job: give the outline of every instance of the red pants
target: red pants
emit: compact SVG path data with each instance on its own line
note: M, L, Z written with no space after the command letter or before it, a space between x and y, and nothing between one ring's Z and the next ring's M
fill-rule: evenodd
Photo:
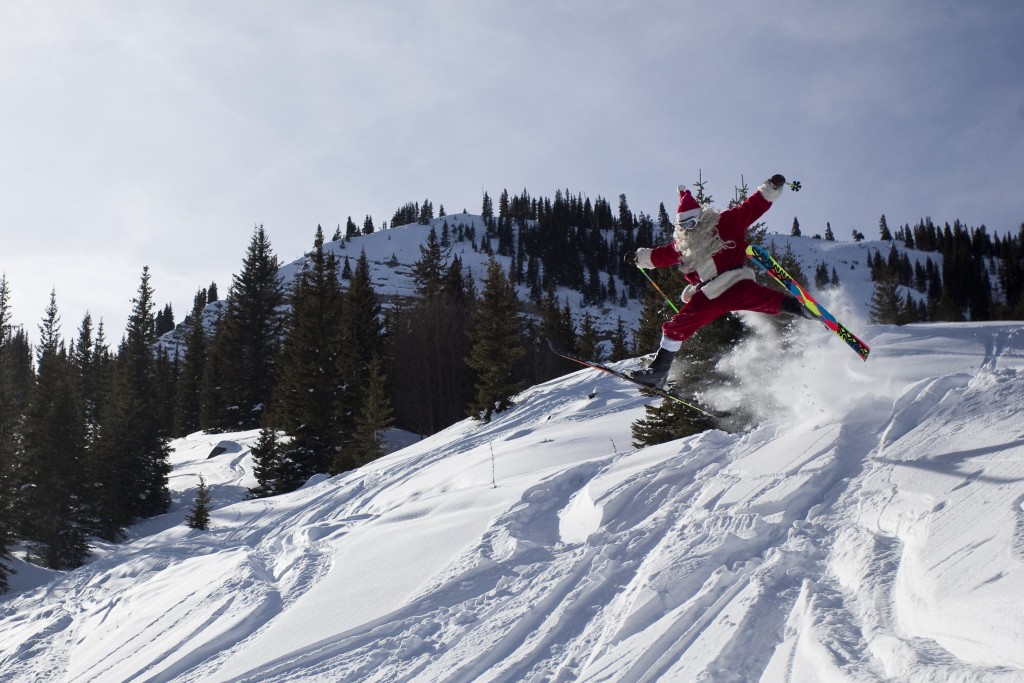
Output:
M702 327L729 312L742 310L773 314L779 314L783 302L787 297L785 293L759 285L753 280L748 279L739 281L715 299L708 299L703 292L697 292L678 314L663 324L662 331L666 338L679 341L686 340Z

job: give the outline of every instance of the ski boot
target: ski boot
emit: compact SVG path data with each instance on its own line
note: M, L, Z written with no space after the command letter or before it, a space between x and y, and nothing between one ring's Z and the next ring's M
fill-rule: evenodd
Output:
M793 316L800 317L811 320L818 320L817 316L812 312L797 299L791 296L783 301L780 313L786 313Z
M658 352L653 360L648 366L626 372L632 378L639 383L658 388L663 388L668 377L669 372L675 353L664 348L659 348Z

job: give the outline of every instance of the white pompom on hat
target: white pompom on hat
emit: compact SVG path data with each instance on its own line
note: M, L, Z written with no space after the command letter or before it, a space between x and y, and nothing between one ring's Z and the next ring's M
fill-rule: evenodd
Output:
M683 185L679 185L677 188L680 196L676 219L676 224L679 225L684 221L689 219L698 217L702 211L700 206L689 190Z

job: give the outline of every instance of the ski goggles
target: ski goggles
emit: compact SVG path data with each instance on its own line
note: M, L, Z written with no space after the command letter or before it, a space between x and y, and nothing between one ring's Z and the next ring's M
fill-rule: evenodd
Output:
M677 226L685 230L690 230L694 228L698 224L699 217L695 217L686 219L677 223Z

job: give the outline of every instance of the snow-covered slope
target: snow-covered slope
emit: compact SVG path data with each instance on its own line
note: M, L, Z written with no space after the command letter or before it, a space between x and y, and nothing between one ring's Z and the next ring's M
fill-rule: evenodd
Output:
M94 563L0 602L0 670L5 681L932 681L1024 681L1024 325L978 324L863 328L874 352L865 364L826 331L814 327L802 347L780 356L767 328L730 358L738 379L708 401L758 404L766 421L748 433L713 432L637 451L631 447L630 423L643 415L644 399L615 379L586 370L530 389L488 425L467 420L353 473L313 482L293 494L267 500L234 502L250 482L246 464L253 434L190 437L175 443L176 512L148 523L129 545L105 548ZM210 532L190 531L180 523L201 472L220 502ZM227 451L208 459L219 440Z

